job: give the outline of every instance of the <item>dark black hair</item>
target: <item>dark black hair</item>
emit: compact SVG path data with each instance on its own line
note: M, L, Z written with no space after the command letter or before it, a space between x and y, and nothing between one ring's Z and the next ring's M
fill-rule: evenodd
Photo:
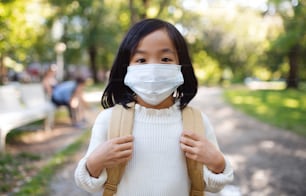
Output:
M176 29L174 25L159 19L145 19L135 24L135 25L128 31L119 48L111 70L108 83L105 89L101 99L101 103L104 108L108 108L113 106L116 104L120 104L127 107L127 103L134 101L134 97L135 93L128 87L124 83L124 79L127 72L127 68L129 65L130 59L133 55L133 53L142 39L149 34L157 30L164 29L166 30L175 47L177 51L177 55L179 59L179 64L183 66L181 69L184 79L184 83L178 87L176 95L180 100L180 107L181 109L185 107L197 93L197 87L198 83L194 73L186 42L180 32Z
M75 80L78 85L81 84L85 84L86 80L84 77L78 76L78 78L77 76Z

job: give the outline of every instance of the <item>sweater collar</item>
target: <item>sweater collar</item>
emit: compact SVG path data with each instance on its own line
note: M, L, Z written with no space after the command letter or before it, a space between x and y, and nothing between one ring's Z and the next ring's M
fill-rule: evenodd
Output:
M135 106L135 110L138 114L139 113L146 115L151 115L156 116L154 115L162 116L166 116L173 115L173 113L179 113L180 109L179 108L179 101L176 101L173 105L167 108L159 109L147 108L136 103Z

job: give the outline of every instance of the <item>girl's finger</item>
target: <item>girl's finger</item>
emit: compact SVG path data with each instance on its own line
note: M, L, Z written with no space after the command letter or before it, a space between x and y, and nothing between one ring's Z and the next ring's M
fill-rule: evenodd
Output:
M197 160L197 156L194 154L187 152L185 154L186 157L193 160Z
M129 142L132 142L133 140L133 136L131 135L127 136L124 136L113 139L115 140L117 144L121 144Z
M118 149L116 150L121 151L132 149L133 145L133 143L131 142L126 142L128 143L119 144L118 147Z
M182 133L182 136L190 138L197 141L200 140L199 135L193 131L184 130Z
M183 135L180 139L180 142L188 146L192 146L191 147L195 146L196 141L188 137L184 136Z
M126 156L128 157L124 157L116 160L114 164L117 165L121 163L122 163L126 162L130 160L132 156Z
M117 153L116 159L117 158L118 159L125 159L131 156L132 152L131 148L130 150L120 151L122 152Z
M186 145L183 143L181 143L181 149L185 152L192 153L193 155L193 148L190 146Z

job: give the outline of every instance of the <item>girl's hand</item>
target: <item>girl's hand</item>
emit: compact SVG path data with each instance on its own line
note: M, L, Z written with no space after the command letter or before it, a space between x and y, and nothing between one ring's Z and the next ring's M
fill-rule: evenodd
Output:
M121 163L126 162L131 159L132 155L133 141L133 136L124 136L122 137L114 138L107 141L99 145L88 157L86 165L89 172L93 177L98 177L101 173L103 169L113 167Z
M225 161L223 156L221 152L217 149L215 145L210 142L206 137L197 133L190 131L183 131L180 140L181 148L185 154L186 157L190 159L195 160L202 163L208 167L208 169L215 173L222 173L225 167Z

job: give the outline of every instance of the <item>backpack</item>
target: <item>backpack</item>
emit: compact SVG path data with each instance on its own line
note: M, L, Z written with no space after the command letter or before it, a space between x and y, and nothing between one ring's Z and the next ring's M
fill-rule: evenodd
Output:
M135 102L127 104L130 108L126 109L121 105L118 104L114 106L112 113L110 124L108 131L108 139L126 135L131 135L132 133L134 118L135 106ZM193 160L186 158L188 173L191 183L191 187L189 196L204 196L205 183L203 177L203 164ZM205 131L201 113L200 111L187 105L182 111L183 127L184 130L190 130L202 133ZM117 191L117 187L123 174L125 167L127 163L122 163L115 167L106 169L108 177L104 186L104 192L101 194L104 196L114 196Z

